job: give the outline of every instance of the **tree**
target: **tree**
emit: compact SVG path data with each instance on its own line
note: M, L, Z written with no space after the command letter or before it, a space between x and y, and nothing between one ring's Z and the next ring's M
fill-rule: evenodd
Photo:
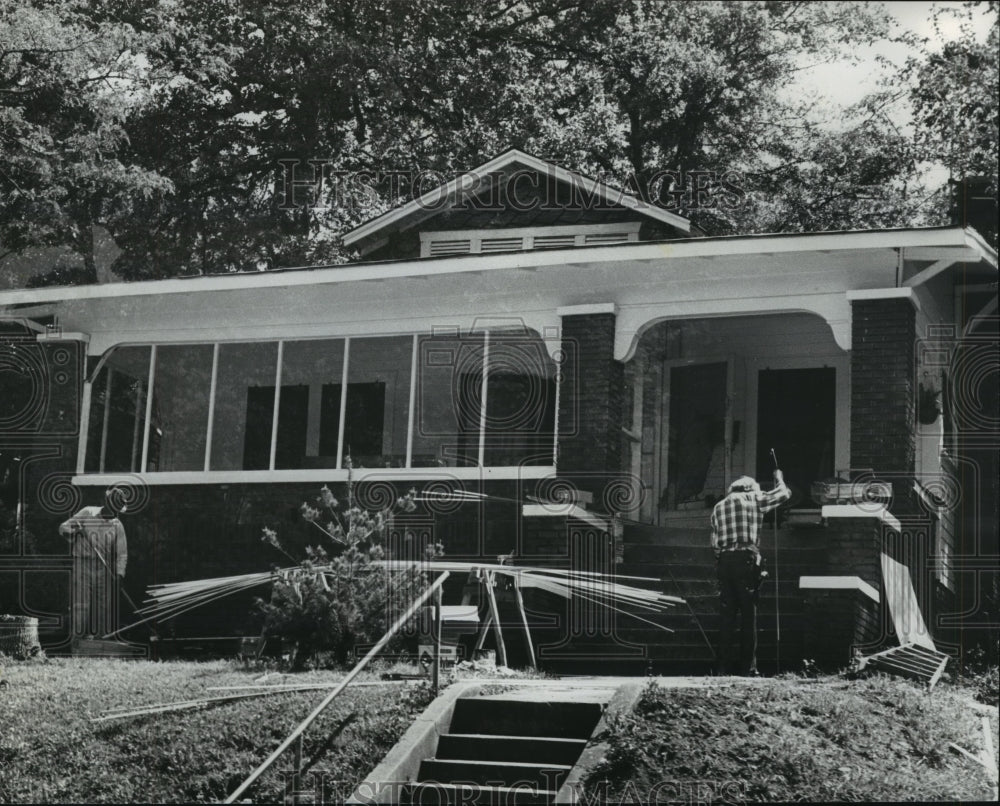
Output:
M0 247L0 258L30 245L69 244L82 259L84 276L90 282L97 282L94 260L93 226L110 208L129 209L134 201L155 191L168 192L171 184L159 174L118 158L126 137L124 122L141 104L142 65L137 57L144 45L131 26L92 20L84 3L23 2L0 0Z
M873 214L869 197L844 191L853 176L825 177L822 166L838 162L835 145L866 156L865 176L887 176L888 167L876 157L881 144L903 155L890 129L877 122L839 140L818 130L820 106L815 100L789 100L786 91L804 60L828 59L856 45L888 36L885 13L853 4L785 2L690 3L650 0L362 0L241 3L237 0L176 0L152 5L124 0L99 0L88 6L49 6L38 1L36 13L60 22L58 41L82 42L72 31L106 31L105 49L88 55L88 62L130 67L127 81L104 82L94 97L109 102L113 116L81 120L79 129L103 132L100 167L115 163L133 186L91 183L68 221L102 220L124 251L115 269L131 278L346 260L337 238L341 232L415 192L411 184L337 183L298 188L302 205L287 204L285 179L294 164L299 179L322 167L327 175L426 170L460 172L514 145L588 174L600 174L651 198L678 188L655 179L672 170L682 186L689 171L740 172L749 204L743 209L680 207L710 233L728 233L778 225L816 229L847 221L890 221L892 204L880 199ZM82 82L60 73L48 82L66 106ZM809 208L803 215L774 206L779 195L801 199ZM64 187L64 165L51 169ZM87 76L87 66L68 73Z
M980 179L978 183L993 202L993 212L983 222L992 228L984 233L995 247L997 243L996 215L998 160L1000 149L1000 119L998 115L998 103L1000 44L1000 5L995 0L987 5L993 20L985 41L978 41L969 23L971 14L981 9L982 4L967 4L964 9L949 12L965 20L959 38L946 43L939 53L926 50L907 64L905 71L915 82L909 90L916 126L916 144L922 158L946 166L955 182ZM950 10L938 11L937 21Z

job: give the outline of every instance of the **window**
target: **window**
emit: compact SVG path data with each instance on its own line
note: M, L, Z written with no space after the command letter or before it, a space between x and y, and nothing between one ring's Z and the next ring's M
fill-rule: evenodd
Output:
M270 468L270 453L278 346L276 342L220 344L213 416L211 449L209 466L211 470L261 470Z
M148 455L146 469L151 472L161 471L204 470L210 392L214 353L213 345L158 346L156 353Z
M423 337L418 342L416 411L414 428L412 467L441 466L457 467L477 465L479 456L479 430L481 415L485 337L479 334L464 338L446 335Z
M341 396L340 391L343 378L345 339L285 342L282 365L282 383L275 468L334 468L338 466L338 446Z
M142 455L146 417L146 404L151 354L151 347L121 347L112 352L101 368L93 382L89 420L87 462L85 467L88 472L102 473L121 472L140 472L142 468Z
M553 465L556 403L555 368L540 338L531 333L494 332L468 335L371 337L114 348L92 382L85 473L236 471L344 468L349 455L354 468L388 468ZM152 400L146 397L152 376Z

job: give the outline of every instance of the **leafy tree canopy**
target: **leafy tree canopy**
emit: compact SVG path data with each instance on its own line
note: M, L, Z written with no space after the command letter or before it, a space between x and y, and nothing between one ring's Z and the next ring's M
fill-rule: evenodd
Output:
M115 269L130 279L251 267L260 260L276 267L346 259L338 234L414 192L412 186L332 181L299 190L298 205L288 205L283 182L290 164L297 164L296 178L405 170L462 171L514 145L572 168L649 192L660 171L739 171L748 203L736 209L680 209L712 233L851 228L910 224L920 220L923 199L913 193L914 166L931 150L932 130L947 144L946 109L913 103L928 131L915 140L871 105L834 130L824 123L820 98L794 98L789 90L803 64L835 58L891 36L884 9L854 3L762 2L669 2L665 0L356 0L242 3L237 0L96 0L92 3L0 0L0 156L3 160L0 242L16 250L29 243L71 243L86 256L90 221L106 225L123 251ZM909 79L914 87L933 86L933 76L921 77L914 63ZM968 107L997 105L969 92Z

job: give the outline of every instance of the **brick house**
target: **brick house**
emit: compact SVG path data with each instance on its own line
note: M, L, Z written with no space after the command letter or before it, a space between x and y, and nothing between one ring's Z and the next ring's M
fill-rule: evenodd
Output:
M878 555L885 553L907 564L929 627L945 650L955 650L970 613L996 578L981 558L997 554L990 470L966 450L997 421L976 385L995 354L995 335L980 328L996 310L996 254L973 230L956 227L705 238L687 219L514 149L345 235L359 259L347 264L91 286L0 291L9 396L3 416L3 499L34 539L35 555L13 544L0 559L8 609L43 613L53 649L62 641L56 601L66 588L54 524L112 482L133 485L137 499L127 520L133 593L155 582L245 572L280 562L259 539L263 524L308 540L294 513L322 485L355 480L362 503L373 506L409 488L485 492L482 502L431 502L395 525L401 534L443 541L451 558L487 558L514 551L519 561L656 577L691 606L668 621L672 634L605 611L569 612L560 602L534 601L544 664L553 669L696 671L708 669L716 617L708 522L710 508L737 475L770 479L773 449L795 494L764 537L764 551L778 577L762 599L760 664L764 670L797 668L804 657L843 667L856 647L867 653L890 640ZM248 612L235 604L223 613L201 613L173 624L178 636L231 635Z

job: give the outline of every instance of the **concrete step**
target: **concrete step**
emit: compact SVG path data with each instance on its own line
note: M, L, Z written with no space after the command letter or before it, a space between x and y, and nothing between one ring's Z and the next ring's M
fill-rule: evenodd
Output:
M486 761L502 761L506 762L529 761L542 764L573 765L587 743L585 739L520 736L502 736L478 734L445 734L440 737L435 757L442 760L459 759L476 759Z
M698 546L668 546L652 544L630 544L626 542L623 550L624 562L615 567L616 573L634 573L640 576L658 576L650 567L657 565L670 565L676 576L678 566L690 565L699 567L706 566L715 567L715 558L714 551L708 543ZM825 546L814 546L790 548L779 547L778 561L781 568L787 563L825 566L827 550ZM765 546L760 550L768 566L773 564L774 558L773 550Z
M419 783L412 786L406 794L406 800L412 804L432 804L436 806L520 806L533 806L539 804L550 804L554 802L556 790L541 790L524 787L478 786L467 784Z
M706 511L704 515L704 523L699 526L678 527L628 523L624 524L623 539L626 544L643 544L676 547L709 545L711 532L709 519L711 514ZM759 534L759 539L761 546L771 550L777 539L778 549L801 547L806 548L822 544L824 530L812 528L780 528L775 536L773 525L765 523Z
M436 782L457 784L468 783L484 786L527 787L545 790L558 790L572 766L551 764L470 759L444 760L435 758L422 760L417 783Z
M515 699L478 697L474 698L460 698L456 702L449 732L453 734L463 734L470 733L511 736L530 736L585 739L590 736L602 713L602 704L591 702L566 702L519 701Z

